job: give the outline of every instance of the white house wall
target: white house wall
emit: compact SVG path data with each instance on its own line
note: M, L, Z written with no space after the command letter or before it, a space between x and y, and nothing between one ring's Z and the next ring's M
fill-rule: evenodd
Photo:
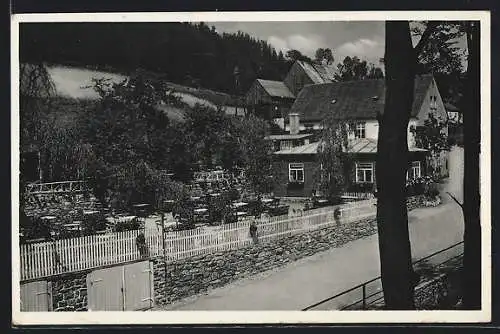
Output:
M418 122L418 120L413 118L411 119L410 119L407 131L408 135L408 146L410 147L414 147L415 145L415 136L413 132L411 132L411 128L413 127L414 128L417 126Z
M437 100L437 107L436 111L432 111L434 115L437 118L442 121L447 121L448 117L447 113L444 106L442 99L434 79L430 85L428 90L425 96L419 112L417 115L418 125L423 125L424 120L428 118L431 111L431 96L436 96Z
M367 120L365 123L365 137L371 139L377 139L378 137L379 126L378 121L374 120Z

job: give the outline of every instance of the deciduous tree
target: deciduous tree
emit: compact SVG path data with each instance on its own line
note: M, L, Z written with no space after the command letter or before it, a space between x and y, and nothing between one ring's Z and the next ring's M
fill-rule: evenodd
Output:
M172 180L165 175L177 168L189 165L191 151L187 143L181 144L176 136L182 133L175 124L171 124L165 112L159 108L158 104L171 102L161 81L149 81L139 74L123 82L112 85L102 80L97 80L94 85L101 98L85 130L85 135L97 158L91 179L94 190L99 199L110 203L114 208L123 209L135 203L144 202L157 206L165 197L164 191ZM185 161L184 166L177 161Z
M423 46L419 56L419 63L417 71L432 71L436 77L443 99L459 105L463 111L464 133L464 176L463 203L459 202L454 196L450 194L462 209L464 216L464 259L463 282L464 290L462 307L466 309L481 309L481 240L479 174L480 131L480 74L479 70L480 54L479 48L480 32L479 22L475 21L465 22L445 22L424 22L414 28L413 32L424 37L423 28L433 25L437 27L428 34L428 43ZM464 50L458 47L458 40L466 38L467 51L464 56ZM465 55L467 60L467 71L464 76L462 59Z
M254 116L250 116L242 119L234 119L239 136L239 143L242 154L242 167L245 173L246 178L254 192L255 192L259 198L262 194L270 192L273 186L272 149L270 141L265 140L266 135L268 135L268 125L266 121Z
M464 96L465 102L464 122L465 126L464 133L464 149L465 153L464 170L464 197L463 208L465 228L464 233L464 293L463 302L465 308L477 310L481 308L481 289L482 285L481 274L481 234L480 211L480 166L479 162L480 142L480 73L479 69L480 57L479 45L480 41L480 22L465 22L467 35L468 59L466 88Z
M355 80L374 79L383 78L383 73L380 68L376 67L372 64L368 65L368 63L364 60L360 60L357 56L352 57L346 56L342 62L337 65L337 72L335 76L337 81L350 81Z
M329 65L333 64L334 60L334 57L331 49L329 48L318 48L315 53L315 61L320 62L324 61Z
M386 308L402 310L414 308L413 292L415 275L412 266L412 261L408 227L408 216L406 202L406 173L409 159L408 152L407 131L413 97L416 60L416 56L428 39L435 26L431 24L423 34L418 44L413 48L410 33L409 21L386 21L385 63L385 74L386 90L384 111L378 115L379 129L376 168L377 194L377 220L382 283Z
M351 164L350 154L347 152L348 146L348 133L349 125L346 121L341 121L330 118L324 120L320 144L318 148L318 158L320 167L316 174L316 181L322 194L331 200L338 199L339 195L345 190L348 184Z
M301 61L303 61L311 63L312 61L312 59L307 56L302 54L300 51L293 49L287 51L285 56L288 61L292 63L298 60Z

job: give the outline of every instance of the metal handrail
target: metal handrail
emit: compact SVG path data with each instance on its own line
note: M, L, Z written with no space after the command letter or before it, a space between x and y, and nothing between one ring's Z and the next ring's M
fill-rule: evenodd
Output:
M366 309L367 304L366 301L370 298L376 295L382 294L384 292L382 291L377 291L372 294L354 302L350 304L344 306L339 310L345 310L363 301L363 309ZM450 258L445 261L438 264L438 265L442 265L452 261L463 256L463 253L462 253L458 255ZM379 301L385 297L383 295L369 302L368 304L371 305ZM422 259L418 260L420 261L414 262L416 263L420 262ZM415 288L418 289L418 286Z
M341 308L341 309L345 309L361 302L363 303L363 308L365 308L367 299L377 294L382 293L382 291L378 291L366 297L366 286L371 283L382 278L379 276L374 278L357 285L347 290L345 290L333 296L320 301L301 310L306 311L325 303L347 294L358 289L362 288L362 298L348 305ZM413 262L412 265L418 264L430 258L463 244L463 240L450 246L433 253L418 260ZM458 255L447 260L440 264L443 264L461 256L462 255ZM380 300L382 298L379 298L374 301Z

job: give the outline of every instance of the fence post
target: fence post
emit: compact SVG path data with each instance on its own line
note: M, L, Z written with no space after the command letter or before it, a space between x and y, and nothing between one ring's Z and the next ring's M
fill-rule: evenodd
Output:
M363 310L366 310L366 286L364 283L362 286L362 297L363 299L362 304Z
M164 213L162 210L161 217L161 231L162 253L163 262L164 262L165 279L166 281L167 273L167 265L165 247L165 240L164 221Z

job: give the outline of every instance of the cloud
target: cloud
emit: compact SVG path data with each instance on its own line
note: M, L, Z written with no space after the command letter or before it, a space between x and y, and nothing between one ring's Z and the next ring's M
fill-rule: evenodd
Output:
M280 50L284 52L288 51L290 49L286 40L282 38L275 36L270 36L267 41L267 42L277 50L279 51Z
M313 56L316 50L321 47L324 47L325 42L324 42L322 37L318 35L308 35L294 34L296 35L285 36L287 37L269 36L267 42L278 50L282 50L284 52L293 49L300 51L300 52L309 56Z
M344 53L350 53L354 55L363 54L367 52L372 50L378 46L378 44L376 41L368 39L359 39L359 40L352 42L345 43L339 47L338 47L337 51Z
M382 41L375 40L375 39L362 38L357 40L345 43L341 45L335 49L334 53L340 62L344 57L349 56L351 57L356 56L361 59L367 60L378 64L379 59L383 57L384 51L384 45Z

